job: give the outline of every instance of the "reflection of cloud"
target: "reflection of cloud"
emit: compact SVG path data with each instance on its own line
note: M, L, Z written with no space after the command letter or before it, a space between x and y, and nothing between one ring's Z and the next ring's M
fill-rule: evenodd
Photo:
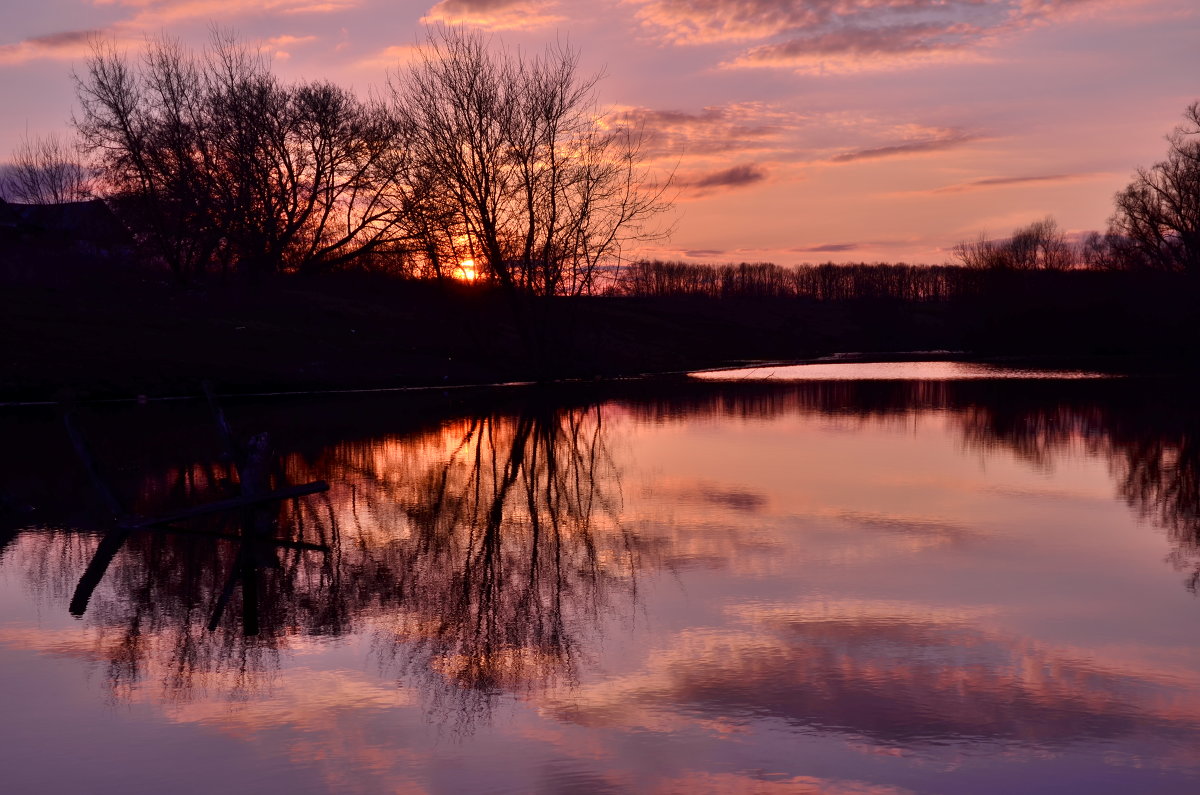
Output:
M743 488L731 487L705 481L693 483L686 482L676 486L667 485L666 489L656 490L655 494L657 498L672 497L685 503L724 507L733 511L745 513L756 513L762 511L769 503L766 495Z
M452 25L466 25L497 30L515 29L524 30L539 28L562 22L564 18L550 12L558 5L557 0L442 0L431 8L422 20L425 24L442 23Z
M840 518L857 526L869 529L874 529L931 539L936 538L951 540L961 539L971 534L970 529L962 525L921 517L908 517L886 514L874 514L852 511L847 511L840 514Z
M645 672L582 690L572 703L553 707L561 718L592 726L654 725L678 712L706 720L746 722L768 715L792 726L866 737L887 746L912 747L971 738L1020 745L1059 746L1089 739L1147 735L1157 739L1181 737L1200 728L1200 697L1181 698L1171 681L1155 672L1108 670L1023 639L981 629L970 614L957 615L901 605L868 604L817 609L757 608L742 613L753 625L746 631L690 631L678 636L674 649L651 660Z
M747 773L713 773L696 771L668 780L659 782L651 791L657 793L689 793L693 795L717 795L721 793L736 793L740 795L817 795L901 795L912 791L902 788L869 784L862 782L800 776L785 779L760 777Z
M177 705L171 711L172 720L182 723L197 723L218 727L231 734L240 736L275 730L283 725L310 732L327 727L332 714L350 710L373 709L381 710L416 704L411 691L396 688L393 683L369 680L361 672L345 671L322 671L298 668L289 670L287 677L279 677L273 684L270 697L244 703L236 710L230 710L228 703L220 698ZM153 701L155 694L139 691L140 698Z
M834 0L808 0L802 3L789 0L629 0L640 6L637 16L642 24L675 45L732 43L752 45L727 64L733 66L770 66L824 73L859 71L979 57L975 52L999 36L1036 26L1096 0Z

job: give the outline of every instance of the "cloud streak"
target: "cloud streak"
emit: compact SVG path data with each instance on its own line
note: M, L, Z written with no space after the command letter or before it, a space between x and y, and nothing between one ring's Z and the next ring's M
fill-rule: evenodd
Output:
M944 130L931 137L879 146L858 149L831 156L830 161L834 163L846 163L887 158L920 155L942 151L973 141L979 140L979 136L956 130Z
M801 247L790 249L792 251L798 253L832 253L853 251L861 249L863 246L858 243L837 243L833 244L824 244L806 247Z
M109 4L136 9L131 17L114 24L114 28L134 31L140 34L157 27L187 20L228 20L254 15L275 15L282 16L305 15L324 15L348 10L357 7L362 0L118 0Z
M102 35L102 31L95 29L56 32L32 37L11 44L0 46L0 63L17 63L40 58L59 58L68 59L77 57L89 51L89 42L94 38Z
M626 0L639 6L636 16L641 25L674 45L737 44L748 48L724 64L730 67L781 67L809 73L844 73L981 58L977 51L999 37L1032 27L1099 0L860 0Z
M940 187L928 192L938 194L967 192L999 187L1017 186L1035 184L1049 184L1066 182L1089 178L1096 175L1088 173L1077 173L1075 174L1059 174L984 178Z

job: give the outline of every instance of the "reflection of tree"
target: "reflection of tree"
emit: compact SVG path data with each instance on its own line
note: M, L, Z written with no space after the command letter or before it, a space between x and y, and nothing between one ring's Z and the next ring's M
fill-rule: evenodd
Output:
M325 478L335 484L328 494L290 501L271 516L269 539L294 543L253 553L259 621L258 637L245 637L242 590L235 590L215 629L206 629L243 551L230 526L213 517L178 528L210 533L133 533L111 562L84 615L119 692L147 682L161 682L168 698L185 700L202 690L225 694L265 687L276 659L309 638L369 632L381 657L448 708L477 716L499 694L572 678L590 651L605 610L630 605L641 566L668 559L621 525L618 477L604 418L609 409L657 423L711 415L745 421L800 414L857 422L909 423L934 411L958 426L968 447L1004 449L1041 468L1080 450L1110 460L1119 494L1169 532L1176 564L1190 572L1190 588L1200 588L1200 422L1184 398L1131 379L1108 382L921 382L750 384L631 385L604 408L524 407L514 413L481 413L415 431L379 432L380 418L363 421L356 437L341 428L329 440L285 448L273 485ZM60 529L72 524L46 520L42 529L21 529L2 552L5 565L19 566L43 598L65 608L100 539ZM139 494L135 512L148 515L225 495L237 475L213 455L140 466L120 484L123 494ZM9 503L28 501L5 472ZM296 542L328 545L328 553L296 546ZM171 449L197 449L181 437Z
M1188 588L1195 593L1200 587L1200 444L1196 441L1200 427L1172 438L1131 440L1120 447L1121 458L1118 463L1118 475L1121 491L1126 500L1167 529L1176 548L1172 555L1173 562L1179 567L1193 569L1187 580Z
M1186 586L1195 593L1200 585L1200 422L1186 402L1145 388L1120 385L1091 396L1078 395L1053 401L979 404L961 415L967 442L982 446L1005 446L1035 464L1046 466L1074 445L1109 460L1119 495L1142 516L1166 529L1174 548L1170 559L1180 569L1191 569Z
M381 623L380 652L406 672L422 675L435 697L465 697L467 710L486 705L492 695L572 678L588 637L615 593L631 594L644 549L637 538L620 527L617 474L606 447L601 411L596 408L562 411L547 408L527 411L515 416L482 416L449 426L428 438L339 449L330 464L356 483L357 517L383 517L395 530L369 553L392 577L382 595L390 607Z
M246 693L266 686L281 654L305 636L339 636L368 629L377 635L379 651L402 672L420 679L434 696L469 711L486 707L495 694L571 678L604 609L632 594L644 547L618 524L619 488L599 408L561 410L547 407L510 415L481 415L420 433L329 445L316 454L285 453L269 487L324 476L336 484L329 493L289 501L264 517L212 516L178 525L171 531L131 532L121 539L88 601L72 600L72 608L88 622L115 693L128 694L146 682L159 682L169 700L186 700L203 693ZM46 531L20 534L12 556L47 598L66 604L86 567L112 538ZM236 474L227 466L203 460L166 466L140 476L134 511L147 516L227 495ZM238 524L266 521L248 538Z
M950 415L961 430L966 446L978 449L1006 449L1033 467L1050 468L1056 459L1077 450L1109 460L1120 496L1144 517L1165 528L1175 548L1170 557L1175 565L1190 572L1186 586L1195 593L1200 589L1200 419L1179 384L1130 379L1060 381L1019 380L965 381L854 381L691 384L673 394L639 401L631 406L636 414L657 422L706 414L748 420L795 414L847 417L862 422L901 422L932 412Z

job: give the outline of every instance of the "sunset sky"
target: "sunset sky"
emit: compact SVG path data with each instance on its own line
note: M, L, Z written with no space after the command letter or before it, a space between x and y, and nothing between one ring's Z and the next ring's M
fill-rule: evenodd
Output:
M273 52L275 70L286 78L331 79L364 93L383 87L387 71L408 60L430 24L459 23L494 31L498 41L531 51L561 39L579 49L585 71L605 70L599 98L614 113L642 120L654 136L655 166L676 171L675 233L652 254L698 261L772 260L781 264L828 261L947 262L953 243L984 231L999 236L1050 213L1070 232L1101 228L1111 211L1111 198L1139 165L1149 165L1166 151L1163 137L1200 93L1200 8L1196 0L573 0L97 0L7 1L0 41L0 94L4 99L0 160L23 136L65 130L74 104L71 70L81 64L96 33L136 52L146 37L167 33L199 46L216 23Z

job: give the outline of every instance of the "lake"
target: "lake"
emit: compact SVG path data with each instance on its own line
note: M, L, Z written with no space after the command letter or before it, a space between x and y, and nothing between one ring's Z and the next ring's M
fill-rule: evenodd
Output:
M237 496L240 475L204 402L85 406L71 418L98 471L92 479L54 410L13 407L0 416L9 452L0 468L0 764L6 792L375 792L1196 793L1200 784L1200 420L1185 381L1022 371L942 362L762 369L665 381L313 399L222 401L238 447L260 431L270 434L263 490L326 480L329 490L133 530L118 529L93 480L110 488L124 515L147 518Z

